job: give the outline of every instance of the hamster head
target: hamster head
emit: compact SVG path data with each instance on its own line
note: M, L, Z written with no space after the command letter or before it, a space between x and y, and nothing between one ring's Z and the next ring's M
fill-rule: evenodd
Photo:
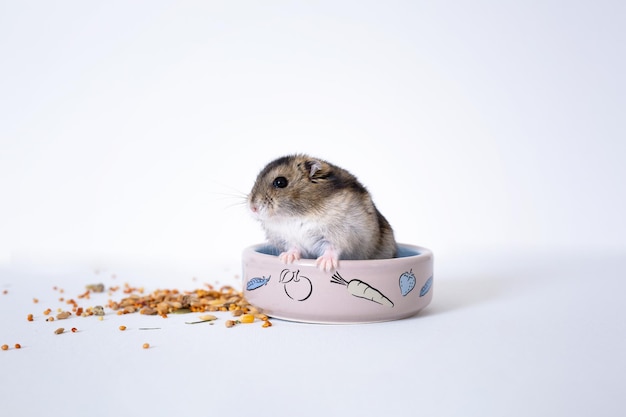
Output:
M314 213L323 209L329 198L344 189L348 188L359 193L367 193L364 187L349 173L323 160L299 154L279 158L269 163L261 170L248 197L248 203L251 211L260 221L282 217L296 217Z

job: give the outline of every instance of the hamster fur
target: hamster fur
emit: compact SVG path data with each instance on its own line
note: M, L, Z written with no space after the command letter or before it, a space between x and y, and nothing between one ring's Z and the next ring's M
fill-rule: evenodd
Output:
M267 164L260 172L248 197L248 205L254 217L260 221L270 244L274 245L280 252L279 258L287 264L302 258L316 258L316 264L321 270L330 271L337 268L340 259L380 259L396 257L397 247L391 226L375 206L368 191L355 177L347 171L326 161L301 154L281 157Z

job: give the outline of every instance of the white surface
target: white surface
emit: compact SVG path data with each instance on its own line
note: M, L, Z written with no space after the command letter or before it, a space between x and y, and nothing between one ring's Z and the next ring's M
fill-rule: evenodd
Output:
M41 312L48 306L63 306L52 286L62 284L67 296L82 292L83 284L96 282L139 285L152 280L159 289L175 282L178 288L194 288L210 274L198 274L195 282L189 272L163 268L124 269L104 270L96 275L92 270L14 272L3 270L0 276L9 293L0 297L1 343L22 343L22 350L0 351L3 409L13 415L107 416L130 410L150 415L235 413L239 415L400 415L473 416L517 416L540 415L563 416L621 416L626 403L622 394L626 376L623 266L626 255L488 252L438 256L433 303L415 318L371 325L309 325L274 320L272 328L263 329L258 323L226 329L223 315L214 326L184 324L196 315L161 317L109 314L102 323L94 318L72 318L47 324ZM79 332L60 335L52 334L58 326L79 328ZM233 277L228 268L212 275ZM26 322L27 313L35 313L35 322ZM140 348L145 341L153 345L148 351ZM159 327L159 330L138 330L142 327ZM122 323L128 327L125 332L117 330Z
M626 243L624 91L624 3L619 1L471 2L208 2L33 2L2 2L0 18L0 286L10 292L0 296L0 343L21 343L25 349L0 352L3 411L19 414L108 415L125 407L154 413L226 411L268 415L270 410L292 413L407 414L423 408L431 415L616 415L624 406L617 390L624 385L624 313L620 310ZM317 155L349 169L365 183L401 241L430 247L435 255L434 303L418 319L368 326L311 326L280 322L270 329L186 326L173 317L150 337L155 347L147 351L135 348L148 336L138 331L118 332L116 317L103 323L84 322L84 332L56 337L43 322L26 323L35 291L43 301L54 284L78 292L98 267L136 285L182 287L193 277L226 280L238 272L241 250L264 237L239 203L268 159L298 150ZM128 317L129 330L147 318Z

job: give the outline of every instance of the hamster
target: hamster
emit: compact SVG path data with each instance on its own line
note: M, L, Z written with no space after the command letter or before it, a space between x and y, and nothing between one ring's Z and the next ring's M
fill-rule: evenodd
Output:
M247 199L248 205L253 217L260 221L269 242L280 251L279 259L285 263L291 263L301 258L315 258L317 267L325 271L331 271L338 268L340 259L349 260L394 258L398 252L392 227L375 206L368 191L351 173L326 161L301 154L283 156L271 162L261 170Z

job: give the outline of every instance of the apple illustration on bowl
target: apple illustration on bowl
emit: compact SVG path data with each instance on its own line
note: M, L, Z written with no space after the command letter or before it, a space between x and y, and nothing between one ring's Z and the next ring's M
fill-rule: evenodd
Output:
M283 284L286 295L291 299L298 301L304 301L310 297L312 293L312 284L310 279L304 276L300 275L300 270L292 271L288 269L285 269L281 272L279 282Z

